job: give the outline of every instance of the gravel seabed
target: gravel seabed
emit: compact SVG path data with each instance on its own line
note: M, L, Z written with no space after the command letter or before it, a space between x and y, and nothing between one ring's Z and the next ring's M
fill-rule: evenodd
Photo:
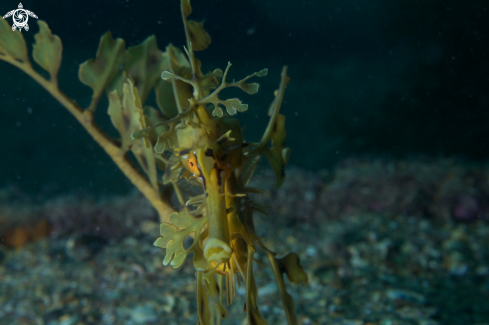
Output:
M313 173L295 169L288 170L288 180L280 190L261 196L259 202L270 206L270 217L256 215L256 229L271 249L282 255L289 251L297 252L309 277L309 286L288 286L289 293L294 297L299 324L390 325L414 324L425 325L445 324L478 325L489 324L489 225L487 221L488 178L485 167L470 168L450 161L409 162L349 161L330 173ZM196 324L195 273L190 258L177 270L162 266L164 250L151 245L159 235L156 216L144 199L137 194L94 201L82 196L57 197L41 204L32 202L26 210L25 204L13 201L7 188L0 197L0 216L9 224L45 218L54 226L51 236L16 249L0 245L0 324ZM256 257L264 266L255 265L261 314L270 324L286 324L280 298L265 253ZM246 324L243 308L244 290L239 288L237 301L228 308L229 314L222 324ZM263 171L260 179L269 179L270 171Z

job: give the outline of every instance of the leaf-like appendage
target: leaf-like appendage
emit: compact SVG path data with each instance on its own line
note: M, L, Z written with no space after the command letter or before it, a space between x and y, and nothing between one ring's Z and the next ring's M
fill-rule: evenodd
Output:
M180 77L169 71L162 71L160 76L163 80L167 80L176 78L180 78Z
M201 63L199 59L195 59L196 73L200 80L200 88L202 97L205 97L209 95L210 91L217 88L219 84L218 78L222 78L223 74L222 70L216 68L213 72L209 72L204 75L201 70Z
M168 81L162 80L158 80L156 83L155 88L156 102L160 110L164 115L168 119L172 118L178 115L178 110L174 95L172 83Z
M192 10L191 3L190 5L190 0L181 0L181 10L184 17L186 18L191 14Z
M187 250L187 254L194 253L193 258L193 260L194 266L197 271L201 271L208 270L209 264L207 260L204 256L203 250L202 237L206 237L208 234L208 230L204 230L200 235L198 239L197 237L192 244Z
M13 31L6 19L0 19L0 58L7 55L17 60L25 62L29 62L26 44L22 34L20 31Z
M185 213L177 214L178 213L173 213L170 217L170 221L176 228L181 230L185 229L189 227L195 222L188 212L189 211L185 211Z
M217 95L224 89L230 87L237 87L250 94L255 94L258 90L260 86L256 83L246 84L245 82L250 78L256 76L261 77L267 75L269 69L264 69L258 72L256 72L236 82L228 83L226 81L226 77L230 67L231 67L231 63L229 62L223 75L222 71L218 69L207 76L214 78L213 81L207 86L212 86L217 83L217 77L223 76L222 83L212 93L207 95L208 87L206 89L205 97L198 101L198 104L205 104L210 103L214 105L212 115L220 117L224 115L219 105L225 106L226 110L229 115L235 115L238 111L243 112L247 110L248 106L247 104L243 104L238 98L234 98L226 100L220 100ZM203 80L206 80L205 75ZM200 65L199 70L200 72Z
M287 291L286 292L285 283L283 277L283 273L287 274L290 281L295 284L307 284L308 280L307 275L300 265L300 261L298 255L295 253L290 253L281 259L277 259L274 253L267 251L268 257L271 263L282 300L287 318L289 324L298 324L297 321L293 299Z
M268 75L268 69L266 68L264 69L263 69L255 73L255 75L259 77L263 77Z
M271 121L273 121L273 115L278 113L280 110L284 95L286 86L290 83L290 78L287 74L288 67L284 66L281 73L281 80L279 88L274 93L275 97L270 106L268 111L268 115L272 117Z
M155 88L156 99L158 106L163 113L169 117L173 117L189 108L189 98L193 98L193 89L192 85L188 83L192 77L192 74L190 64L183 53L177 48L170 44L166 49L162 56L168 61L167 71L162 72L161 77L167 80L160 80L156 89Z
M248 320L252 320L249 324L260 325L268 325L264 320L260 314L257 304L257 289L253 274L253 251L251 247L248 247L246 267L246 311ZM296 325L298 324L292 323L290 324Z
M133 104L131 106L131 100L124 100L124 95L133 97L131 95L132 89L128 89L127 93L119 94L116 89L108 94L109 102L108 113L112 123L119 132L122 144L121 147L128 150L131 145L132 140L130 136L132 132L142 129L139 122L139 115L137 111L137 107Z
M153 144L157 142L158 135L166 132L169 128L169 126L163 123L167 120L159 110L151 106L147 105L143 107L144 116L146 121L146 126L154 126L147 135L151 142ZM155 126L159 124L161 126Z
M221 69L215 69L211 74L212 76L220 78L223 77L223 73Z
M158 238L153 245L166 249L166 254L163 263L165 266L169 264L176 268L180 267L183 263L188 253L196 248L194 244L197 242L198 243L202 227L207 220L207 217L195 218L190 215L187 209L184 209L179 212L172 213L170 217L171 224L163 223L160 227L160 232L162 237ZM184 250L183 241L190 233L195 233L194 243L188 250Z
M249 236L247 231L245 227L239 218L239 217L236 211L234 211L229 214L228 213L229 226L231 234L236 234L240 235L249 247L252 247L253 250L256 250L253 242Z
M197 271L197 300L198 316L199 320L198 325L206 325L211 324L211 315L209 305L207 292L203 278L203 271Z
M231 99L229 99L224 101L220 101L219 103L225 106L227 111L229 115L235 115L237 111L242 112L246 111L248 107L248 105L247 104L243 104L239 99L235 98Z
M247 161L239 168L237 177L240 180L243 187L247 186L248 184L251 180L257 168L258 164L258 163L261 159L261 155L252 157Z
M109 93L109 104L108 113L114 126L120 132L122 143L122 148L126 150L130 149L133 153L142 169L147 175L151 182L152 186L156 189L158 188L158 183L156 166L154 156L153 148L149 138L145 137L141 139L132 141L131 136L132 133L147 127L146 121L137 88L133 86L131 81L128 78L123 88L122 101L116 90Z
M165 257L163 261L163 265L167 266L174 258L176 262L183 262L186 256L185 250L183 244L183 238L180 238L182 234L169 224L161 224L160 229L160 233L163 237L158 238L153 245L166 249L166 253ZM181 259L183 255L183 260Z
M259 84L257 83L253 83L249 84L243 84L238 87L249 94L254 94L258 92L259 88Z
M166 185L172 183L176 184L178 182L182 168L182 165L180 161L180 158L174 155L172 155L167 159L169 160L165 160L165 168L164 173L162 176L162 180L164 185ZM163 156L159 155L157 157L161 158Z
M170 71L184 78L188 79L192 79L192 73L191 69L190 64L186 56L179 48L175 47L171 44L169 44L166 49L166 52L164 52L163 56L167 56L170 61Z
M159 80L159 76L161 71L168 68L168 60L162 56L162 51L158 49L156 37L152 35L139 44L128 48L126 61L124 61L123 69L120 69L108 86L108 91L112 91L114 89L121 90L126 78L130 78L136 88L138 88L141 100L144 104L151 90Z
M221 117L223 116L223 112L221 108L219 106L215 105L213 111L212 110L212 115L215 116Z
M159 154L162 154L166 149L170 149L175 147L178 143L178 140L175 132L172 128L170 130L163 133L158 137L156 144L154 148L155 152Z
M300 260L297 254L292 252L288 254L284 257L277 260L280 266L281 272L287 274L288 280L297 285L304 284L308 284L308 277L306 273L300 264Z
M106 32L101 38L95 60L91 59L81 64L79 70L79 78L82 83L90 87L93 91L92 102L89 108L94 109L102 92L118 71L125 59L125 41L119 38L115 40L113 38L111 32Z
M227 311L222 304L221 301L220 290L223 288L219 288L219 285L215 277L217 276L212 272L207 272L209 273L204 273L204 278L207 290L210 300L211 301L216 305L221 318L226 318L227 314Z
M285 139L286 135L285 128L285 116L281 114L278 114L271 136L271 147L264 150L264 153L276 175L276 181L275 188L280 187L285 179L285 166L288 160L290 153L290 149L285 147Z
M37 63L50 74L52 82L54 79L57 83L57 76L61 62L62 54L62 46L61 39L57 35L53 35L47 24L43 21L38 21L38 23L40 30L34 37L35 39L35 43L33 47L33 57L36 63Z
M202 22L197 22L193 20L189 20L188 23L189 34L192 45L193 50L198 51L204 50L210 45L212 41L210 36L204 28L204 24L205 20L201 21Z
M165 124L161 124L166 121L166 120L160 111L151 106L144 106L143 109L144 114L144 118L146 122L145 125L153 126L155 127L151 128L149 133L147 136L150 144L154 147L154 145L157 141L158 135L168 130L169 126ZM159 156L152 154L152 157L154 157L156 166L162 171L165 171L166 167L166 160Z
M284 147L285 143L285 116L279 114L284 95L285 89L290 79L287 75L287 66L284 66L281 75L281 80L279 88L275 93L275 97L270 106L269 111L270 121L263 135L259 145L255 150L259 153L263 153L267 158L276 175L276 181L275 188L279 187L283 182L285 178L285 172L284 170L290 154L290 149ZM268 149L269 142L271 139L271 147Z
M249 94L253 94L257 93L259 89L259 85L258 83L254 83L246 84L245 81L255 76L259 77L263 77L267 75L269 70L265 68L246 77L236 83L237 88L238 87Z

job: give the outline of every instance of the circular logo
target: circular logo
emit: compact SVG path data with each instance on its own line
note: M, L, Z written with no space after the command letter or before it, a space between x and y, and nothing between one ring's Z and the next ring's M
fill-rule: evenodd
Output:
M14 14L13 16L13 20L17 26L21 27L21 28L25 26L27 23L28 19L28 15L25 9L17 9Z

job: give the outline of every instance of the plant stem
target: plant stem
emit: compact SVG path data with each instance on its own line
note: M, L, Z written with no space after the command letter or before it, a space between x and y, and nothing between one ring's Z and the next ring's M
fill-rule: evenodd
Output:
M122 172L133 184L149 201L156 210L159 216L161 222L169 222L169 217L171 213L175 212L170 203L168 198L162 198L159 192L155 191L149 182L127 158L126 151L118 147L113 140L100 130L93 120L93 113L80 107L72 100L59 90L56 83L46 79L34 70L29 62L20 62L8 56L0 57L1 59L17 67L31 77L45 89L63 106L71 113L92 137L103 149L107 153Z

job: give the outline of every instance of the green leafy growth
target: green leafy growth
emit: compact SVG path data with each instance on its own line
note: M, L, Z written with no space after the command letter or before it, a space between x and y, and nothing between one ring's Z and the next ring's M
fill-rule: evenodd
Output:
M281 270L282 274L286 274L290 282L296 285L300 285L305 284L307 285L308 281L308 277L300 264L300 259L297 254L292 252L288 254L282 258L276 259Z
M140 139L147 136L151 133L153 129L166 125L170 126L170 129L174 128L176 124L191 113L194 111L192 110L188 110L181 113L179 114L173 118L162 122L155 125L150 126L144 129L137 131L134 132L130 135L133 140L138 139Z
M191 85L176 79L166 80L161 80L160 78L155 90L157 103L161 111L168 117L173 117L187 109L189 105L189 98L192 98L192 94L193 90ZM177 48L170 44L166 49L166 52L163 53L163 58L168 62L168 66L157 71L159 76L161 71L167 69L174 75L183 78L191 78L192 74L190 64L183 53Z
M125 41L119 38L115 40L113 38L111 32L106 32L101 38L95 59L91 59L80 65L79 72L79 78L82 83L92 88L93 92L91 104L88 109L94 111L102 93L107 85L117 73L125 60Z
M198 325L207 325L211 323L211 313L209 307L208 309L209 303L209 298L207 294L207 291L203 277L203 271L197 271L197 298L198 316L199 320Z
M121 147L128 151L132 143L130 136L131 133L141 129L141 124L139 121L139 109L134 102L134 97L132 84L130 80L127 80L127 85L126 91L119 94L117 90L115 90L109 93L109 104L108 113L115 128L118 130L121 137Z
M216 280L216 276L221 276L219 275L215 275L214 272L206 272L203 277L205 281L206 288L210 299L210 302L214 303L216 305L221 318L225 318L227 315L227 311L223 306L221 302L221 300L219 286Z
M188 110L179 114L170 120L166 120L160 123L153 125L141 130L133 132L130 136L132 140L140 139L149 136L153 131L153 129L165 126L169 127L168 131L162 133L158 138L157 142L155 146L155 152L159 154L163 153L165 149L173 148L178 144L176 128L177 123L181 121L185 117L189 116L194 110ZM197 136L199 132L195 130L195 122L187 119L185 123L189 125L194 124L192 128L186 129L188 130L184 132L189 132L188 136L192 135L196 136L195 132L197 132ZM186 140L193 139L183 135L180 139Z
M264 153L268 160L276 176L276 181L275 188L280 187L285 179L285 165L287 164L290 154L290 148L285 148L285 139L286 135L285 128L285 116L279 113L275 122L275 126L272 132L271 137L271 147L264 150Z
M261 77L267 75L269 69L264 69L258 72L256 72L236 82L234 81L231 83L226 82L226 77L230 67L231 67L231 63L229 63L225 71L220 86L211 93L205 97L197 101L195 103L201 105L208 104L214 104L212 115L222 117L223 116L223 112L219 105L224 106L229 115L235 115L238 111L243 112L247 110L248 105L243 103L237 98L225 100L219 100L218 95L223 89L231 87L237 87L250 94L255 94L258 90L260 86L256 83L246 84L246 81L252 77L256 76ZM193 80L181 76L169 71L163 71L160 77L164 80L178 80L190 84L196 89L200 89L200 86ZM208 76L216 78L222 76L222 71L218 69Z
M192 45L193 50L198 51L205 50L211 43L211 37L204 28L204 24L205 20L201 21L202 22L197 22L193 20L188 20L188 25L190 41Z
M123 84L127 78L130 78L134 85L138 89L142 103L145 102L151 90L159 79L159 75L161 71L168 68L168 62L167 58L163 56L163 52L158 49L156 37L152 35L139 44L128 48L126 54L122 58L124 60L118 68L116 74L107 87L108 92L117 89L120 93Z
M157 140L156 144L154 148L155 152L159 154L162 154L166 149L170 149L175 147L178 143L178 139L175 131L173 127L173 125L171 125L169 130L163 133L161 133Z
M155 88L156 102L159 109L167 118L171 118L177 115L178 113L177 103L176 102L172 83L162 80L160 80L156 83Z
M207 221L207 217L195 218L189 214L186 208L179 212L172 213L170 217L170 223L163 223L160 227L160 233L162 237L158 238L153 245L166 249L166 254L163 263L165 266L169 264L176 268L180 267L183 263L186 257L190 252L194 252L194 265L197 270L207 270L208 264L203 255L203 252L201 248L201 229ZM193 232L195 235L194 240L191 246L186 251L183 245L183 240Z
M23 61L21 62L29 63L28 53L25 41L21 32L19 31L12 31L12 29L8 22L4 19L0 19L0 56L7 56L11 57L16 60Z
M219 84L219 79L223 77L223 73L221 69L217 69L204 75L201 70L201 62L196 59L196 73L200 81L200 87L201 97L205 97L209 95L211 90L216 89Z
M228 215L229 225L230 231L234 234L240 235L246 243L247 245L251 247L255 250L255 246L249 236L247 231L245 227L239 218L239 216L236 210L237 206L236 205L232 205L232 206L235 210L229 213Z
M167 120L160 111L151 106L147 105L143 107L144 117L147 125L154 126L160 124ZM163 133L169 129L168 125L163 125L156 127L152 128L148 135L148 139L153 146L157 141L158 135ZM156 166L162 171L166 171L166 160L160 155L153 155L155 159Z
M188 99L191 95L191 90L187 84L187 91L181 88L176 89L171 84L163 82L159 77L161 70L172 69L172 64L179 72L184 66L190 71L189 64L180 51L170 45L165 53L158 49L156 38L153 34L141 43L126 50L124 40L120 39L113 40L110 31L102 36L97 53L96 58L87 61L80 66L79 77L81 82L91 87L94 92L89 109L94 111L104 88L108 93L116 89L121 95L124 82L128 77L139 91L141 102L145 102L152 88L155 88L156 100L158 106L166 119L176 116L178 112L177 107L182 101L188 106ZM181 97L185 97L183 101Z
M259 309L257 304L257 300L258 292L255 280L253 274L253 257L254 253L252 247L248 246L247 251L246 276L246 303L245 307L249 324L258 325L267 325L267 324L260 314Z
M57 76L61 62L62 56L62 46L61 39L57 35L53 35L47 24L43 21L38 21L38 23L40 30L34 37L35 39L35 43L33 47L33 57L36 63L37 63L50 74L50 81L57 83Z
M192 8L190 2L190 0L181 0L181 9L183 18L187 19L186 18L192 13Z
M133 132L146 128L148 119L144 114L140 98L139 99L138 89L134 87L131 81L127 79L123 86L123 93L121 98L116 90L109 93L109 104L108 113L114 126L119 132L121 136L121 148L125 151L131 150L141 167L148 177L153 187L158 190L157 173L153 149L153 147L149 138L144 138L137 141L133 141L130 136Z
M243 104L238 98L236 98L225 100L220 100L218 97L219 92L226 88L233 87L237 87L250 94L255 94L258 90L260 86L256 83L246 84L246 81L252 77L257 76L259 77L266 76L268 72L268 69L264 69L258 72L256 72L236 82L234 81L231 83L226 82L226 77L230 67L231 67L231 63L228 63L221 82L221 85L210 94L198 102L200 104L205 104L209 103L214 105L214 109L212 115L220 117L223 116L223 112L219 105L224 106L226 110L229 115L235 115L238 111L243 112L247 110L248 106L247 104Z
M275 97L269 109L270 120L258 147L255 149L258 153L263 152L269 161L270 164L276 175L276 181L275 188L279 188L285 179L285 165L287 164L290 154L290 149L285 147L285 139L286 135L285 128L285 116L279 114L286 86L289 82L289 78L287 75L287 67L285 66L282 71L281 76L281 82L279 88L275 93ZM271 147L267 146L271 140Z
M165 163L165 168L164 173L162 177L163 184L167 184L171 183L176 184L180 178L182 167L180 160L177 156L172 155ZM160 156L162 155L158 156L156 157L162 157Z
M267 250L267 254L272 266L282 300L289 325L296 325L298 324L296 316L293 298L290 295L286 290L283 274L287 274L289 281L297 285L308 283L308 278L300 263L299 256L295 253L290 253L278 260L275 256L276 254Z
M161 111L149 105L144 105L143 109L146 125L154 126L163 123L167 120L165 116L161 113ZM168 125L162 125L154 128L149 132L148 137L152 143L157 143L158 135L163 133L169 129Z
M192 13L192 8L189 0L181 0L181 6L182 16L187 38L187 43L188 45L192 44L192 50L198 51L205 50L211 43L211 38L203 26L205 20L200 22L197 22L193 20L187 20L188 16Z
M252 157L245 161L245 163L240 166L238 170L237 177L240 181L243 188L246 187L253 177L254 174L257 169L258 165L258 164L261 160L261 155L257 155L257 156Z

